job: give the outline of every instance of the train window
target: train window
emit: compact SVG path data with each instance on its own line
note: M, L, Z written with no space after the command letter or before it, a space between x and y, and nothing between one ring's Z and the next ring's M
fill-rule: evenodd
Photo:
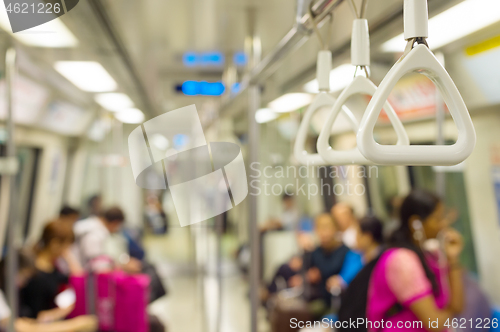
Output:
M456 210L458 214L458 218L453 227L457 229L462 235L464 239L464 249L462 253L461 261L466 268L470 271L477 273L477 266L474 243L472 236L470 215L468 205L468 200L464 177L461 171L445 172L444 181L445 181L444 194L444 201L447 206ZM435 191L436 177L436 172L434 168L429 166L413 166L409 168L410 177L412 180L412 187L417 188L423 188L429 190Z

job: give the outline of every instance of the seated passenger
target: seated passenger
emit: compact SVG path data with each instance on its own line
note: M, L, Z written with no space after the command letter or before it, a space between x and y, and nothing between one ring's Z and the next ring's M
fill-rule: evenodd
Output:
M87 202L87 212L86 217L89 218L93 216L97 216L101 215L103 211L102 204L102 198L100 194L97 194L90 197Z
M78 220L80 215L79 211L71 207L66 205L60 211L59 218L57 218L61 221L66 222L72 225Z
M341 235L342 241L348 248L354 249L356 240L356 234L358 221L354 213L354 209L348 204L344 202L339 202L334 205L331 210L331 214L333 218L337 224Z
M298 286L297 281L300 285L300 281L295 278L291 279L302 271L303 263L303 255L309 255L315 249L314 236L313 232L314 230L314 221L309 218L303 218L299 223L296 234L297 242L300 252L300 254L295 255L286 263L280 266L266 290L263 290L262 296L261 296L264 301L268 299L270 295L286 288L292 288Z
M93 332L97 330L97 320L92 316L80 316L80 317L67 320L49 323L45 322L40 322L26 318L17 318L14 323L16 332ZM26 253L22 252L18 252L18 271L16 281L16 286L20 288L24 287L26 283L36 272L35 264L32 257ZM4 294L5 286L4 278L5 272L5 258L0 264L0 331L6 331L11 315L11 311L5 300Z
M318 216L315 221L315 231L320 243L319 247L312 252L309 257L304 257L304 263L306 282L311 285L310 291L311 299L320 299L326 307L330 305L331 296L330 291L327 287L327 282L331 277L338 276L347 284L354 278L356 274L362 267L360 255L351 251L349 248L337 239L337 227L333 219L330 214L325 213ZM291 280L292 284L300 283L296 280ZM295 276L293 279L301 278L301 276Z
M356 227L357 228L355 246L355 250L362 254L362 264L366 264L373 260L382 252L383 236L383 223L377 218L372 216L368 216L361 219L359 223ZM337 290L336 293L347 285L340 275L331 277L327 281L327 289L332 290ZM355 264L350 264L344 271L344 275L356 275L359 271L361 267ZM354 279L349 277L348 277L350 279Z
M424 190L414 189L403 201L400 211L400 228L392 235L390 247L366 265L353 282L346 293L352 293L343 303L339 320L344 321L365 318L372 322L386 322L382 328L378 329L372 325L355 331L387 331L395 329L396 325L407 326L406 331L446 331L446 323L461 313L464 307L464 296L463 275L459 259L463 246L463 241L459 233L448 226L454 221L455 215L447 212L444 203L435 195Z
M289 262L280 266L273 278L273 279L267 288L267 291L263 300L267 300L268 296L273 294L281 290L298 286L297 279L292 278L297 275L302 271L303 261L302 257L297 255L291 258Z
M124 271L131 274L144 272L151 275L151 271L143 271L143 263L138 259L130 256L128 250L128 242L121 231L125 220L125 216L122 210L117 207L112 207L105 211L101 216L93 215L86 219L77 222L74 226L78 253L81 261L86 269L96 272L104 272L118 267ZM151 298L157 298L165 294L163 286L157 276L153 276L150 286L152 291ZM150 331L164 331L164 326L154 315L148 315L149 325Z
M296 230L300 217L299 209L297 209L295 200L293 195L290 195L285 193L282 197L283 210L280 216L276 218L272 218L267 221L261 228L261 232L276 230L287 230L292 231Z
M128 248L126 239L119 233L124 223L125 217L121 209L117 207L109 208L102 216L92 216L86 219L80 221L74 225L74 230L76 238L78 256L82 265L87 269L95 271L102 271L112 269L114 265L118 265L127 272L134 273L140 272L142 267L140 261L128 255Z
M68 225L73 230L74 225L79 218L79 211L66 205L61 208L58 220ZM56 265L59 271L68 276L70 273L69 267L64 258L61 257L57 260ZM72 255L78 259L78 253L75 244L72 244L69 249Z
M362 254L362 259L364 264L366 264L374 259L382 252L382 248L384 241L383 234L384 230L382 222L377 218L373 216L368 216L361 219L357 228L356 247L355 245L356 250Z
M59 271L55 265L55 262L62 257L66 262L71 275L79 275L84 272L78 261L70 252L69 248L73 240L73 233L70 225L57 221L52 221L47 224L43 230L42 237L36 247L35 265L36 271L25 287L21 291L20 297L21 309L23 316L39 320L45 322L57 321L63 319L71 312L73 308L60 309L56 307L54 300L61 290L68 285L68 277Z

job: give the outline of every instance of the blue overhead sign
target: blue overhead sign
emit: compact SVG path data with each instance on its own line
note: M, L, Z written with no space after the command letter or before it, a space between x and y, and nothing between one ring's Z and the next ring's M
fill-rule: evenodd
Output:
M201 53L193 52L188 52L184 53L183 58L183 64L187 67L208 67L212 66L215 67L219 67L224 65L225 59L223 52L213 51L215 52L205 52Z
M182 85L180 90L181 90L183 94L190 96L221 96L225 90L225 85L221 82L217 82L195 81L185 81Z
M223 53L218 51L214 51L210 52L188 52L184 53L182 58L183 64L187 67L220 67L224 66L225 61L225 57ZM246 66L248 59L247 55L242 51L234 53L233 58L233 62L236 66L241 67Z
M247 64L248 60L247 55L243 52L236 52L233 56L233 61L236 66L244 66Z

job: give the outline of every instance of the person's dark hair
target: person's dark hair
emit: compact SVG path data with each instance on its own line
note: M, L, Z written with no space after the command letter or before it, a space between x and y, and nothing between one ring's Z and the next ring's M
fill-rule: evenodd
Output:
M100 194L96 194L92 196L88 199L87 205L89 208L93 208L96 201L100 200L101 199L101 195Z
M66 205L67 206L63 206L60 211L60 216L68 216L72 215L79 214L79 210L78 210Z
M287 200L292 199L294 198L292 194L284 193L282 197L282 201L286 201Z
M350 211L353 216L355 215L355 210L352 205L346 202L339 202L335 203L332 207L333 208L337 205L342 205L348 207Z
M23 270L31 270L33 273L35 270L35 261L32 253L26 250L17 250L18 271ZM0 262L0 289L5 292L6 282L5 284L6 262L7 258L5 256Z
M409 223L412 216L418 216L422 222L433 213L441 201L439 197L433 193L422 189L413 189L410 193L404 200L400 209L400 227L392 235L390 241L392 247L400 247L409 249L415 252L418 256L424 268L427 278L431 281L435 295L437 293L438 287L435 276L430 269L426 261L424 254L420 248L414 244L412 234Z
M105 218L107 222L124 222L125 218L123 211L118 207L112 207L105 211L104 216L103 214L104 220Z
M383 225L381 221L377 218L374 216L367 216L362 218L359 222L360 229L362 233L366 234L370 234L375 242L379 244L382 244L384 240L383 237Z
M49 221L45 226L43 230L41 238L35 248L35 251L38 252L42 250L47 247L47 246L51 241L56 240L63 242L67 241L72 243L74 240L74 234L71 226L66 223L59 221Z

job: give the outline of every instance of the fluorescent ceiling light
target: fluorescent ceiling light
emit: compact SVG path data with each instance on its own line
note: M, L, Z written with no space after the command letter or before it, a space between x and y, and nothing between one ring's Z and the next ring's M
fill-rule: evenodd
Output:
M170 144L169 140L164 136L160 134L156 133L157 134L153 134L151 138L150 137L149 142L157 148L162 151L166 151L169 148Z
M269 122L274 120L280 115L271 109L268 108L258 109L255 115L255 118L256 122L260 124Z
M135 124L141 123L144 121L145 117L143 113L143 112L138 109L134 108L130 109L119 111L115 113L115 118L124 123Z
M431 49L436 49L466 36L484 28L496 22L500 21L500 1L496 0L466 0L435 16L429 20L429 36L427 41ZM382 50L388 52L403 52L406 44L403 33L383 43Z
M314 97L312 95L305 93L288 93L276 99L268 104L268 107L275 112L282 113L290 112L294 111L311 103Z
M350 64L343 64L331 70L330 75L330 88L331 92L335 92L343 89L349 85L349 83L353 80L356 69L356 67ZM314 79L304 85L303 90L309 93L319 93L319 87L317 79Z
M106 92L116 90L117 84L101 64L97 62L87 61L58 61L54 66L57 71L79 88L84 91L93 92Z
M133 108L134 104L132 100L126 94L122 93L103 93L95 95L95 101L104 108L110 111L118 111L126 109Z
M0 4L0 27L11 34L15 38L27 45L39 47L61 48L68 47L74 47L78 45L78 40L62 22L59 18L50 21L35 27L21 31L16 33L12 33L12 29L10 23L6 10L4 0L1 0L2 4Z

